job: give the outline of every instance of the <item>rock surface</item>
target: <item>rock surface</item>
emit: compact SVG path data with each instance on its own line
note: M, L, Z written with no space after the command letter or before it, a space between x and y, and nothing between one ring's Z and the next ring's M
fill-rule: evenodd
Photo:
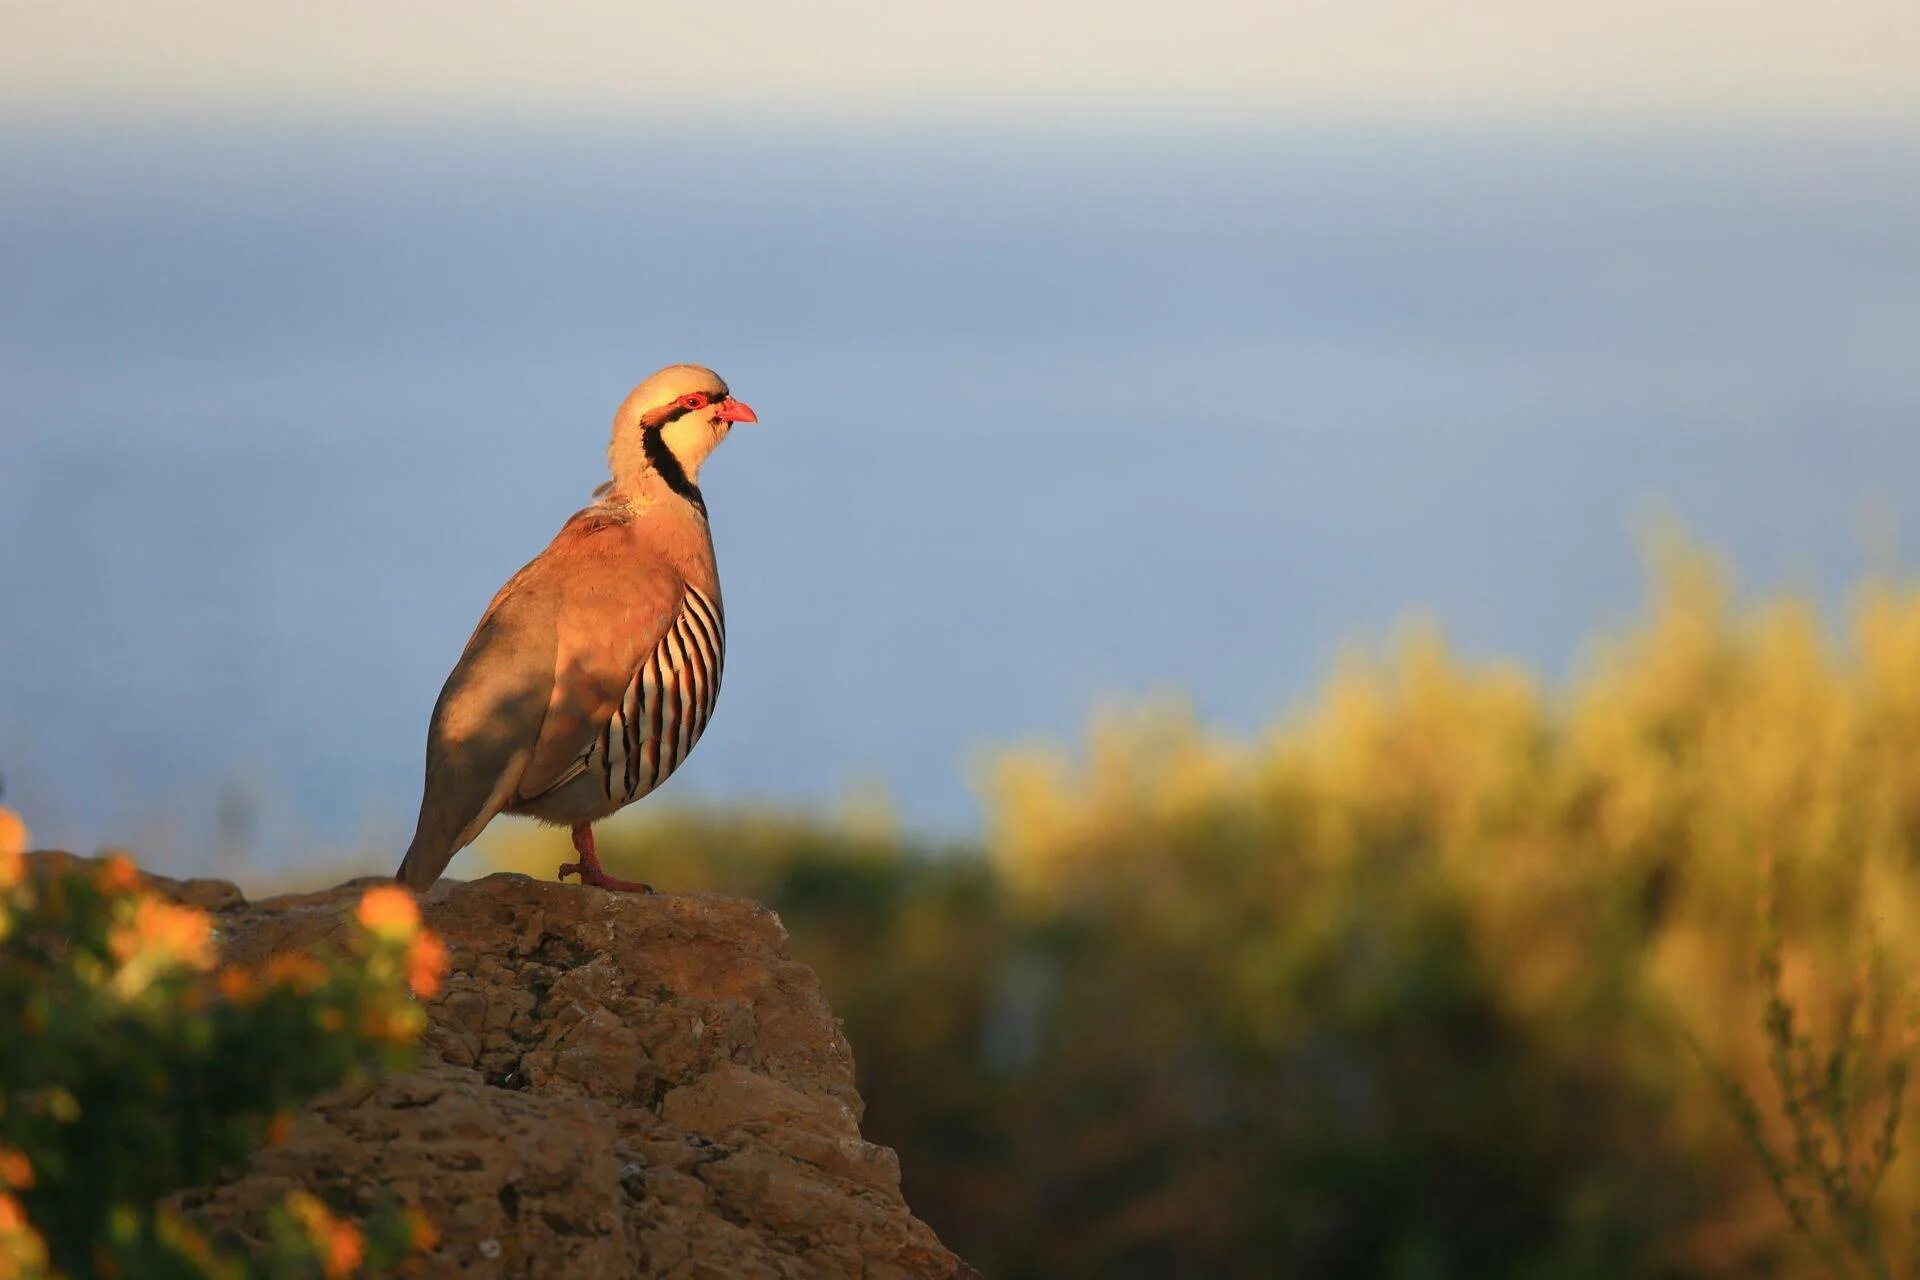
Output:
M452 974L431 1003L420 1070L317 1100L282 1145L263 1152L232 1182L184 1195L181 1205L209 1227L244 1231L296 1186L370 1207L385 1189L422 1208L443 1232L426 1274L489 1277L946 1277L972 1274L904 1204L895 1153L861 1140L851 1052L812 972L788 958L786 934L775 914L749 901L710 895L627 896L500 873L471 883L441 882L423 903L425 921L449 946ZM246 963L342 941L365 880L326 891L247 902L231 884L154 880L157 889L213 912L228 956Z

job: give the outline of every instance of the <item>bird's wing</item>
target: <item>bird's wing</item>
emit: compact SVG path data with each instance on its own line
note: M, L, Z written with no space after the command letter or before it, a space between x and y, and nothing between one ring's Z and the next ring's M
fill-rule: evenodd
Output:
M713 716L724 663L725 629L718 595L709 596L692 583L682 581L671 625L638 667L611 708L604 706L604 690L598 690L588 718L584 743L574 716L550 717L539 754L527 775L535 781L521 787L508 811L548 816L538 803L586 774L596 774L608 805L615 808L653 790L683 764ZM561 753L577 747L577 754L567 763Z
M603 508L590 508L571 519L549 547L504 586L487 609L437 701L429 730L423 795L417 832L396 877L419 890L434 882L453 855L516 798L544 792L569 770L612 715L641 661L655 649L680 609L685 583L662 563L635 554L628 524Z

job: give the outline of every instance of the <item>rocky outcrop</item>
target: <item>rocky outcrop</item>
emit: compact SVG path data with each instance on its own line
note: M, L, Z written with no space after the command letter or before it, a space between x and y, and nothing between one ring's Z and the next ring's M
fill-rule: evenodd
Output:
M181 1205L210 1228L250 1232L266 1208L296 1186L369 1207L389 1191L425 1210L443 1234L425 1273L484 1277L775 1276L947 1277L971 1274L905 1206L895 1154L861 1139L851 1053L813 973L791 959L778 917L753 902L709 895L628 896L505 874L437 886L423 904L425 921L450 948L452 974L430 1004L421 1069L322 1098L294 1123L290 1136L229 1182L182 1196ZM157 888L214 912L227 955L246 964L344 939L351 908L368 882L249 903L224 882L155 882Z

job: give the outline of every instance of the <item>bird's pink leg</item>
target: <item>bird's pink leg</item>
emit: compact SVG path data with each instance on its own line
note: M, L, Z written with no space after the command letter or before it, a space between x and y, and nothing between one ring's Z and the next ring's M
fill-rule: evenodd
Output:
M558 871L558 878L564 880L568 875L578 873L582 884L617 892L654 893L653 887L641 882L624 880L606 875L598 859L591 825L587 823L573 825L572 832L573 845L581 860L577 863L562 864Z

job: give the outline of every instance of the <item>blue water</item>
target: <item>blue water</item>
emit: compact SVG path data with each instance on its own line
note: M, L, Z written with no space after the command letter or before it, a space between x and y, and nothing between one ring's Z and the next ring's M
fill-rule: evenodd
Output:
M962 830L975 818L966 767L982 744L1074 732L1100 697L1181 688L1216 722L1249 730L1302 699L1347 641L1380 637L1414 609L1441 620L1466 651L1572 670L1586 636L1631 617L1642 590L1637 534L1664 512L1731 556L1748 587L1805 587L1831 601L1916 532L1906 493L1920 478L1920 136L1375 133L1128 138L718 131L669 141L641 127L344 129L13 127L0 144L0 769L43 840L82 847L131 840L163 865L203 867L221 801L253 812L238 838L269 867L355 840L383 848L410 830L425 718L484 602L601 480L608 417L634 381L669 360L711 363L763 417L731 438L704 476L727 593L731 647L719 719L664 797L824 802L877 782L915 824Z

